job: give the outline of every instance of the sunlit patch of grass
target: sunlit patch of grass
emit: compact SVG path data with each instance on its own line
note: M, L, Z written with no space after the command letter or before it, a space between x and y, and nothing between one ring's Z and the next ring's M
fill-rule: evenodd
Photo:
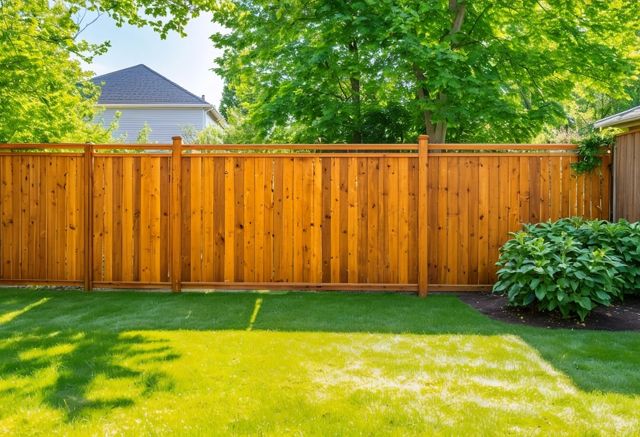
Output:
M214 434L307 435L499 435L511 433L534 435L636 435L640 429L640 375L637 371L638 333L576 332L525 328L491 321L451 296L433 296L423 300L407 295L259 294L248 293L199 295L42 293L0 290L0 309L4 300L13 300L9 312L42 298L50 299L0 326L0 434L127 435L210 435Z
M14 311L6 312L0 316L0 325L7 323L19 316L34 308L47 302L50 298L42 298L37 301L27 305L20 309Z

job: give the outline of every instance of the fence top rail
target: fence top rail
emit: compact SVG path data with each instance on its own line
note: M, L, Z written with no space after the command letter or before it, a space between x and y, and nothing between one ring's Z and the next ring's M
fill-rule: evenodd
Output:
M95 150L172 150L173 146L166 144L94 144L72 143L41 144L21 143L17 143L13 144L0 144L0 150L15 150L63 150L76 149L83 150L88 146Z
M182 149L185 154L195 153L228 155L226 154L269 153L278 154L287 153L310 154L321 152L348 153L352 152L404 153L414 153L418 151L418 144L240 144L198 145L182 144ZM34 152L47 153L82 152L87 147L102 155L132 151L152 153L162 152L166 153L172 151L174 146L167 144L89 144L71 143L49 144L0 144L0 151L13 152ZM510 155L517 152L526 153L548 153L552 155L562 153L576 153L578 146L570 144L442 144L430 143L429 148L429 154L440 154L455 155L460 152L468 152L480 155L489 153Z
M428 145L430 150L450 150L454 151L461 150L486 150L495 151L524 150L528 151L549 150L577 150L577 146L573 144L455 144L451 143L443 144L438 144L432 143Z
M183 150L229 151L236 150L270 150L274 151L281 150L288 150L339 151L362 150L409 151L418 151L418 144L232 144L210 145L190 145L186 144L182 146Z

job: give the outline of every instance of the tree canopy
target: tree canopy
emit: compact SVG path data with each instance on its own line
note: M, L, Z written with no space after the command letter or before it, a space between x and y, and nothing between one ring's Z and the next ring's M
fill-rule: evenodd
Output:
M108 42L100 44L90 44L79 38L83 25L74 19L81 10L105 12L121 24L125 22L140 26L148 25L164 36L170 31L184 32L184 27L189 19L197 15L206 2L199 6L194 2L178 2L166 0L75 0L65 1L33 0L0 0L0 106L2 113L0 120L0 142L111 142L110 130L92 123L96 113L95 105L100 90L89 81L91 74L81 69L80 60L90 62L93 57L102 53L108 48Z
M61 4L49 5L47 1L2 0L0 4L0 105L2 112L0 119L0 142L48 142L68 140L80 140L102 134L102 130L87 124L87 120L93 115L97 89L89 83L87 74L81 69L78 61L71 59L71 55L87 59L90 54L98 52L103 48L74 40L76 27L67 9Z
M224 51L218 70L233 90L257 137L251 140L279 140L344 142L413 140L418 133L427 132L434 141L528 141L546 126L564 123L571 106L577 99L598 95L612 99L624 97L624 88L637 79L640 41L640 1L547 0L409 0L307 1L226 0L216 4L214 18L231 31L214 35L213 40Z
M637 86L640 57L640 2L629 0L361 0L346 1L300 0L269 1L265 0L65 0L1 0L0 9L0 103L6 112L0 122L0 141L57 141L73 137L76 141L105 134L86 122L92 119L97 92L76 60L89 58L104 51L108 44L90 45L77 37L82 28L72 19L81 9L110 15L117 23L151 27L163 37L173 31L184 34L187 22L207 10L227 29L212 36L213 43L224 50L217 70L227 83L222 110L243 125L231 128L235 140L252 141L343 142L412 142L419 133L428 133L434 141L528 141L547 129L564 125L570 120L619 106Z

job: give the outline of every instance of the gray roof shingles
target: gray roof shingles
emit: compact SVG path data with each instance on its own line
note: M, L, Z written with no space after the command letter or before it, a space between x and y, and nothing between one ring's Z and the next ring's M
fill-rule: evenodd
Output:
M97 104L190 104L206 106L211 106L208 102L190 92L151 69L144 64L134 66L99 76L94 77L92 81L97 85L102 87L102 92Z

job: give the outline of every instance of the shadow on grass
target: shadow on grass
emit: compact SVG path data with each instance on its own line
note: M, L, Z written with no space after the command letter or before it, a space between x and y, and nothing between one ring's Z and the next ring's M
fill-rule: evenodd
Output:
M401 294L275 293L245 293L179 294L44 292L0 290L0 309L20 313L4 324L0 323L0 338L9 338L0 342L0 378L36 372L59 361L58 377L54 384L45 390L45 401L55 407L66 410L70 419L106 405L85 397L97 374L114 379L144 380L143 396L171 388L172 382L162 373L146 375L114 362L114 357L132 357L139 355L141 359L171 360L177 357L168 345L161 342L150 346L151 340L140 334L122 335L126 331L169 330L238 330L299 332L378 333L430 335L517 335L538 351L543 358L570 377L581 390L620 393L634 395L640 394L640 374L637 370L637 352L640 348L640 334L585 331L554 330L516 326L490 320L451 295L436 295L423 299ZM29 357L28 351L35 348L53 349L70 349L58 355ZM134 401L130 397L108 400L110 407L125 406ZM47 297L46 303L20 310Z
M116 330L83 329L81 325L72 328L66 324L55 323L63 318L65 307L57 307L57 295L38 298L30 302L27 293L0 303L6 313L0 315L0 380L37 377L39 383L4 389L0 396L19 392L21 397L40 397L45 404L65 412L67 420L73 420L97 410L131 406L134 402L133 397L119 396L106 399L90 399L87 395L98 377L107 382L112 381L123 381L141 386L136 390L138 396L149 396L159 390L166 390L172 388L172 380L162 372L145 370L140 372L119 362L134 360L137 365L154 361L170 361L178 357L164 340L147 338L140 334L122 334ZM36 309L41 307L44 312L57 311L61 313L43 320ZM55 369L54 376L47 373Z

